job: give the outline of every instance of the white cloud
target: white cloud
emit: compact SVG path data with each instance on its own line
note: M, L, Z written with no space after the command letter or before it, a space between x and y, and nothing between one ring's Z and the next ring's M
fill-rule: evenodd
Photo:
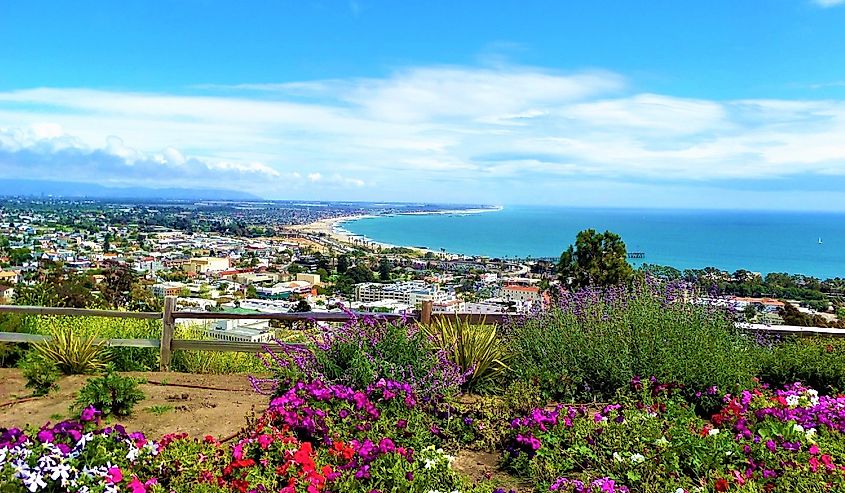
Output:
M824 8L834 7L835 6L842 5L845 1L845 0L812 0L813 3Z
M752 100L720 101L632 92L622 75L595 70L564 74L528 67L500 65L493 67L420 67L401 70L382 78L309 81L275 84L244 84L230 87L204 86L201 95L191 96L74 89L40 88L0 92L0 171L50 175L61 165L91 179L134 182L175 176L191 185L246 188L269 197L307 196L323 193L325 198L429 200L429 193L461 197L471 189L491 197L520 183L560 183L564 180L671 181L695 182L845 175L845 100Z

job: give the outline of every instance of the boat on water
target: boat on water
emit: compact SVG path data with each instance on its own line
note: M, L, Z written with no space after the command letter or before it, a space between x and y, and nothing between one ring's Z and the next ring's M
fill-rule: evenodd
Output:
M818 244L823 244L821 237L819 237L818 242Z

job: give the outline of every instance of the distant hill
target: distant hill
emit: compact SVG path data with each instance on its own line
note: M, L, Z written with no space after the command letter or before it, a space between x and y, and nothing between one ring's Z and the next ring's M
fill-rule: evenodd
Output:
M119 199L153 199L176 200L260 200L261 198L247 192L217 189L122 187L111 187L89 183L30 180L8 179L0 179L0 196L19 196L36 197L45 196L75 198Z

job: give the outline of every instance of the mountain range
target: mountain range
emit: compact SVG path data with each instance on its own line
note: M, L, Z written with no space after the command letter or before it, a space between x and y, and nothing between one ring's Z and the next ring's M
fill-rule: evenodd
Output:
M169 188L127 187L112 187L92 183L15 179L0 179L0 196L12 197L48 197L112 199L147 199L180 200L259 200L262 198L247 192L221 189Z

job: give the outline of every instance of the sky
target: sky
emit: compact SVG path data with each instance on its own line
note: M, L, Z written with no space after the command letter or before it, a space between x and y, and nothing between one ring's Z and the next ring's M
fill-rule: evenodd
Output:
M112 186L219 188L247 191L268 199L342 200L631 207L845 210L845 0L468 1L436 0L112 1L69 2L30 0L23 2L0 1L0 177L89 182Z

